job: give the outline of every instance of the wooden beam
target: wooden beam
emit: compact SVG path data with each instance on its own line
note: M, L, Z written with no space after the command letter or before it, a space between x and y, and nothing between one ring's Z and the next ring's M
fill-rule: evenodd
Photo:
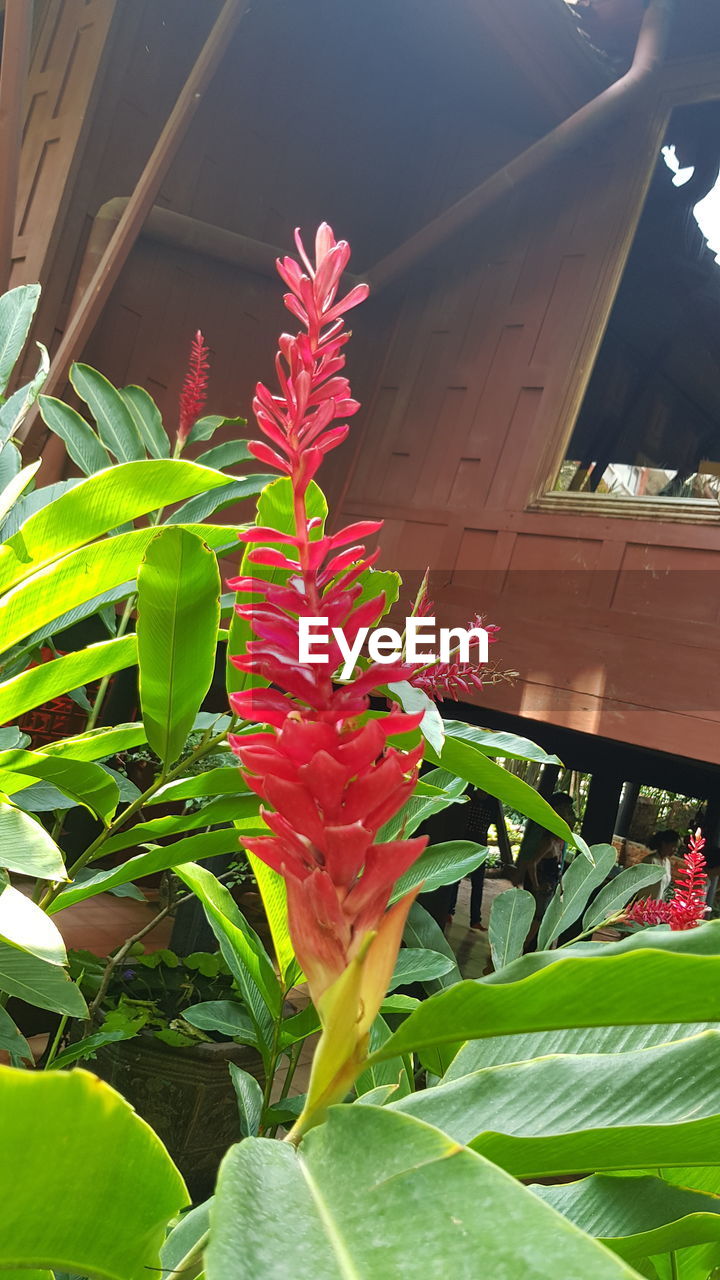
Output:
M24 96L27 77L33 13L31 0L8 0L5 12L0 70L0 294L7 289L11 272L22 133Z
M223 7L197 59L127 204L110 241L85 292L72 315L52 363L44 389L45 394L55 394L62 387L70 364L80 355L138 237L189 126L199 107L241 18L249 7L250 0L225 0ZM35 420L35 413L26 419L21 435L26 438Z

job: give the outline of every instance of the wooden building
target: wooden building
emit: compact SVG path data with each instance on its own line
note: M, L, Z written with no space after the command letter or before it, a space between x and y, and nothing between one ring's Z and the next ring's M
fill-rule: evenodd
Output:
M342 517L383 517L383 560L411 576L428 566L442 623L459 624L477 610L502 627L499 661L520 676L488 687L461 714L533 734L579 767L598 771L595 806L616 807L622 781L644 781L720 801L720 520L720 270L691 216L694 199L712 189L720 163L720 11L711 0L302 0L6 0L0 135L4 207L13 197L14 157L18 159L10 283L40 279L45 289L36 331L52 348L52 386L62 394L69 360L82 357L118 384L135 381L151 390L171 424L191 333L200 326L213 349L212 412L248 413L255 379L270 376L276 336L284 321L273 258L291 246L292 229L329 221L353 246L353 272L372 281L372 299L355 315L350 375L364 409L324 477ZM660 151L675 145L678 165L695 169L687 189L675 185ZM57 478L64 461L51 443L44 452L44 478ZM44 449L43 424L34 422L27 447ZM16 83L27 43L30 49L21 93Z

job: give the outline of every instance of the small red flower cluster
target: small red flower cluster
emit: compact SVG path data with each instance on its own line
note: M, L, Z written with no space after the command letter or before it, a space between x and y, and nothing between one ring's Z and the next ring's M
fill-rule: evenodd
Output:
M706 843L699 830L690 837L688 852L684 855L683 864L675 882L672 900L666 902L649 899L639 900L626 912L625 919L629 922L648 926L668 923L673 930L688 930L702 923L707 909L706 898L707 881L706 864L702 851Z
M207 397L209 362L209 350L199 329L195 334L191 346L187 373L180 396L177 441L180 446L185 443L193 426L202 413Z
M435 701L446 699L459 700L459 694L470 694L473 688L482 689L486 672L480 663L451 661L446 663L441 662L415 667L408 677L409 682ZM427 594L429 571L426 571L415 603L414 612L416 616L426 617L435 615L435 606ZM485 623L481 616L477 615L468 623L467 630L484 627L488 634L489 642L494 643L497 639L498 626Z
M367 571L376 560L358 540L380 529L378 522L363 522L326 536L319 520L307 516L307 489L325 454L346 439L347 425L334 425L359 409L344 375L343 349L349 338L341 316L368 296L367 285L358 285L339 301L336 295L351 252L324 223L317 232L315 265L310 262L298 233L295 238L305 271L294 259L284 258L277 268L291 291L284 297L288 310L302 322L303 333L281 336L276 363L279 395L259 383L253 407L266 440L248 445L254 456L290 477L296 530L293 534L256 526L240 534L242 541L266 543L248 553L249 562L274 569L275 582L243 575L227 584L238 592L253 594L253 602L235 606L257 637L233 663L239 669L274 686L249 688L230 697L238 716L269 726L265 731L231 737L231 745L241 761L249 784L270 808L261 810L272 835L244 841L251 851L286 878L291 938L316 1003L367 944L368 935L378 934L372 943L379 989L390 976L413 893L387 910L393 884L423 851L426 838L376 843L380 829L402 806L414 790L423 746L407 752L389 745L389 739L417 728L423 716L397 712L361 723L374 688L409 676L405 664L370 666L349 683L336 688L331 678L342 657L330 644L328 663L301 665L298 659L298 618L322 616L351 642L361 627L375 625L385 609L384 594L365 599Z

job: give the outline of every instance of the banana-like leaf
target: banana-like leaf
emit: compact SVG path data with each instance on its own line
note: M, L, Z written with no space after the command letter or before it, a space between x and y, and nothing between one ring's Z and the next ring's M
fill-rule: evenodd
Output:
M133 665L137 657L137 642L134 634L95 644L32 668L0 684L0 721L6 723L23 715L28 711L74 689Z
M0 1201L3 1206L3 1230L0 1236L0 1273L15 1268L44 1268L113 1280L147 1280L148 1275L160 1273L160 1253L169 1220L189 1202L183 1180L158 1138L116 1091L86 1072L26 1072L0 1067L0 1107L3 1117L3 1160L0 1169Z
M89 476L106 469L112 465L109 454L85 419L74 409L59 399L40 395L39 400L40 413L47 426L62 440L71 459L85 475Z
M583 918L583 930L587 931L598 926L621 910L642 889L657 883L658 875L657 866L650 866L639 864L624 870L606 886L600 892L587 910Z
M245 1044L257 1047L257 1037L254 1024L239 1002L226 1000L201 1002L183 1011L182 1017L193 1026L201 1030L218 1032L227 1039L235 1039Z
M257 1204L293 1205L292 1270L296 1276L312 1276L317 1280L372 1280L406 1275L414 1259L424 1280L446 1280L447 1276L521 1277L525 1280L622 1280L638 1276L626 1263L583 1233L490 1163L458 1146L440 1132L383 1107L353 1105L331 1109L327 1122L309 1133L297 1152L287 1143L254 1137L231 1149L222 1165L211 1217L210 1241L205 1256L205 1280L270 1280L288 1274L288 1226L280 1213L257 1213Z
M421 689L414 687L408 680L389 684L389 691L408 715L424 712L423 719L419 727L422 735L437 752L441 752L445 737L444 724L436 703Z
M580 917L592 892L602 884L616 863L617 853L611 844L592 846L593 863L581 858L575 858L564 874L543 916L538 933L537 945L539 950L543 951Z
M165 770L180 756L197 714L210 686L214 670L221 584L216 557L200 538L180 528L165 527L148 545L138 575L137 626L138 660L141 710L149 744L159 757Z
M455 883L475 870L485 862L489 849L471 841L456 840L429 846L406 873L395 883L391 898L392 903L420 885L422 893L429 893L442 886Z
M18 389L7 399L0 409L0 441L5 442L17 432L29 410L34 403L47 378L50 365L49 353L41 343L37 343L40 354L40 361L36 372L31 381Z
M63 967L38 958L27 951L0 940L0 991L40 1008L78 1018L84 1018L88 1015L85 1001L79 989L71 980Z
M493 901L489 921L488 937L494 967L497 971L518 958L522 953L524 945L534 919L536 903L533 895L524 889L512 888L497 896Z
M167 524L179 523L200 522L215 512L224 509L259 493L277 478L271 474L253 473L244 477L226 482L225 486L197 496L185 503L168 517Z
M7 795L13 795L35 778L49 782L65 795L97 815L106 825L110 822L119 802L119 790L116 782L108 772L96 764L65 757L50 756L39 752L15 750L0 753L0 789Z
M27 896L8 884L0 892L0 941L19 948L52 965L62 966L67 964L67 955L62 936L48 915Z
M76 363L70 369L70 379L76 393L84 400L96 422L101 440L110 453L120 462L128 462L146 459L145 448L131 412L117 389L102 375L87 365Z
M425 949L403 948L398 955L392 977L387 990L392 991L401 986L427 982L445 976L453 970L453 961L441 953Z
M206 466L225 471L229 468L243 462L249 462L256 466L258 462L253 457L248 448L248 441L241 439L235 439L216 446L199 455L195 460L200 465Z
M109 838L104 846L104 852L111 853L169 837L188 831L211 827L219 823L228 823L242 817L258 817L258 829L264 826L259 819L260 799L253 793L237 796L219 796L202 808L186 813L153 819L135 825ZM236 835L236 848L240 844Z
M241 1137L255 1137L259 1131L263 1108L263 1091L259 1082L252 1076L237 1065L230 1062L230 1072L238 1103Z
M406 1096L413 1091L413 1084L404 1059L397 1059L380 1062L362 1072L355 1083L355 1090L358 1097L363 1098L369 1093L379 1089L387 1089L396 1098ZM373 1051L386 1041L391 1033L389 1026L383 1017L378 1015L372 1025L370 1039L370 1050Z
M0 296L0 396L4 394L16 363L22 351L28 336L33 317L40 297L40 284L28 284L19 286Z
M227 765L215 768L186 779L179 779L160 788L147 802L147 806L204 797L236 795L240 796L248 794L249 788L238 766Z
M547 753L539 746L530 740L508 732L484 730L462 721L444 720L445 735L470 742L489 756L530 761L552 765L562 765L559 757Z
M297 983L301 974L290 936L285 882L281 876L250 851L245 850L261 895L273 942L277 963L284 984L287 990Z
M55 882L68 880L61 851L41 824L11 805L0 802L0 867L33 878Z
M43 754L55 756L69 755L74 759L91 761L104 759L144 744L146 740L145 731L141 721L117 725L110 728L105 727L87 731L77 736L61 739L43 746Z
M24 1063L33 1064L32 1052L25 1038L19 1030L5 1008L0 1005L0 1050L8 1054L12 1066L22 1067Z
M19 498L33 479L41 464L41 460L40 460L24 468L13 477L5 486L0 493L0 524L3 523Z
M150 456L157 459L170 457L170 442L163 425L160 411L152 398L145 389L135 385L131 385L120 390L119 393L130 413L140 436ZM214 465L206 463L202 465Z
M436 769L425 774L422 781L416 788L414 793L394 817L384 824L378 835L378 841L386 842L401 838L408 838L429 817L443 810L452 803L467 803L463 796L468 782L444 769ZM434 789L428 794L426 789L428 783Z

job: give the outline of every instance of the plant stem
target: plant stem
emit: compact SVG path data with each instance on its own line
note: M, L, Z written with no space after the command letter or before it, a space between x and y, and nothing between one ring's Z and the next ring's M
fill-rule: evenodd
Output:
M232 726L211 737L207 737L183 760L169 772L160 774L149 787L106 827L69 869L68 873L70 880L92 860L99 856L106 841L126 824L160 788L179 776L191 765L216 748L226 737ZM60 882L54 886L50 886L41 900L40 905L45 911L63 889L65 882Z
M86 732L95 728L112 677L108 674L100 682L93 706L86 724ZM116 632L116 638L120 638L125 634L131 618L137 595L133 593L128 598Z
M182 1258L175 1269L170 1273L164 1273L164 1280L192 1280L200 1274L194 1267L191 1271L192 1264L201 1262L204 1251L209 1239L209 1231L206 1231L192 1247L188 1253Z
M68 1015L63 1015L59 1024L43 1069L47 1070L52 1064L57 1054L60 1043L64 1034L68 1019Z
M287 1098L298 1064L304 1040L299 1040L292 1048L289 1058L288 1066L286 1074L278 1101L280 1102ZM268 1132L266 1136L273 1138L276 1136L279 1125L275 1124Z

